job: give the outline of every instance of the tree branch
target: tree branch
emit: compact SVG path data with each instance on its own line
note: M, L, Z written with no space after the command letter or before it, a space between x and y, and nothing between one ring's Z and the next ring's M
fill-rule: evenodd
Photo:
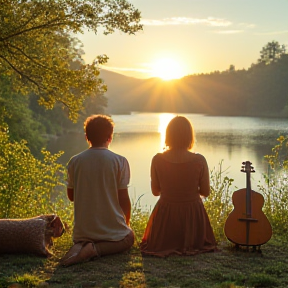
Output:
M32 58L28 55L21 49L19 47L15 46L10 43L9 42L7 46L6 44L8 51L12 54L14 54L12 50L8 48L10 47L9 46L13 48L18 51L28 59L32 62L36 64L38 66L44 69L50 70L47 67L36 61L34 60L36 59Z
M18 70L9 60L4 57L5 56L0 55L0 59L1 57L11 68L23 78L25 79L25 78L32 83L37 86L39 90L41 90L44 88L41 88L40 84L35 81L27 75Z
M2 42L19 35L24 34L31 31L35 30L48 29L52 27L59 26L67 26L68 24L68 22L60 22L53 24L55 21L59 21L61 19L53 19L55 20L46 23L42 25L34 26L30 28L20 31L17 32L11 35L5 37L1 37L0 40ZM73 23L75 23L74 21Z

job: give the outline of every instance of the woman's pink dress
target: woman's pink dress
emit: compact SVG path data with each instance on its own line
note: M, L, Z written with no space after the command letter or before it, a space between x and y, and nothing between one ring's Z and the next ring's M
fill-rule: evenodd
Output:
M164 159L163 154L159 153L153 157L151 168L151 179L153 184L158 186L161 191L160 197L152 212L147 225L140 247L143 254L164 257L171 254L186 255L194 255L200 253L217 251L216 243L213 231L211 227L210 222L199 193L203 189L209 189L209 175L207 163L204 157L199 154L195 154L188 162L182 163L172 163Z

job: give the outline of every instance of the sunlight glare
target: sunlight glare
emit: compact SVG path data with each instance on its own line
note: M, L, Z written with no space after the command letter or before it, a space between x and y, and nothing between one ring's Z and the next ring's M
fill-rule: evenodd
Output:
M159 114L159 119L158 132L159 132L161 136L160 145L160 151L162 152L165 146L165 140L166 128L171 119L175 117L175 115L171 113L163 113Z
M152 73L153 77L158 77L164 80L167 80L178 79L184 76L183 68L182 68L178 62L170 58L162 58L155 62L152 66Z

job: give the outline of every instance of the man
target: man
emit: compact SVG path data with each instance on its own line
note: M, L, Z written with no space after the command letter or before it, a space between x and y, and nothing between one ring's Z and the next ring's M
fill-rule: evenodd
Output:
M129 249L134 244L134 234L129 226L131 210L131 204L127 187L130 180L130 173L129 164L125 157L114 153L108 149L109 145L112 141L114 124L110 117L103 115L93 115L85 120L84 127L85 133L89 148L71 158L68 164L67 195L70 201L74 201L74 219L73 240L74 244L62 259L60 264L67 266L80 262L87 261L95 257L123 252Z

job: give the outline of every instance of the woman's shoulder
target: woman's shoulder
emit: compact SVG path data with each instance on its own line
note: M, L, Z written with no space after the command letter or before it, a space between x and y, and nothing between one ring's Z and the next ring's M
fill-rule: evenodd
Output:
M155 154L152 158L152 162L154 162L158 160L158 159L162 159L163 157L163 153L159 153Z
M207 161L204 155L203 155L199 153L194 153L195 160L199 163L202 163L200 164L208 166Z
M206 159L202 154L188 151L184 151L184 153L175 153L168 150L162 153L158 153L152 158L152 162L166 161L173 163L178 163L197 162L206 163Z
M194 157L199 160L202 161L206 162L206 160L205 156L201 154L196 152L197 153L191 153L194 154Z

